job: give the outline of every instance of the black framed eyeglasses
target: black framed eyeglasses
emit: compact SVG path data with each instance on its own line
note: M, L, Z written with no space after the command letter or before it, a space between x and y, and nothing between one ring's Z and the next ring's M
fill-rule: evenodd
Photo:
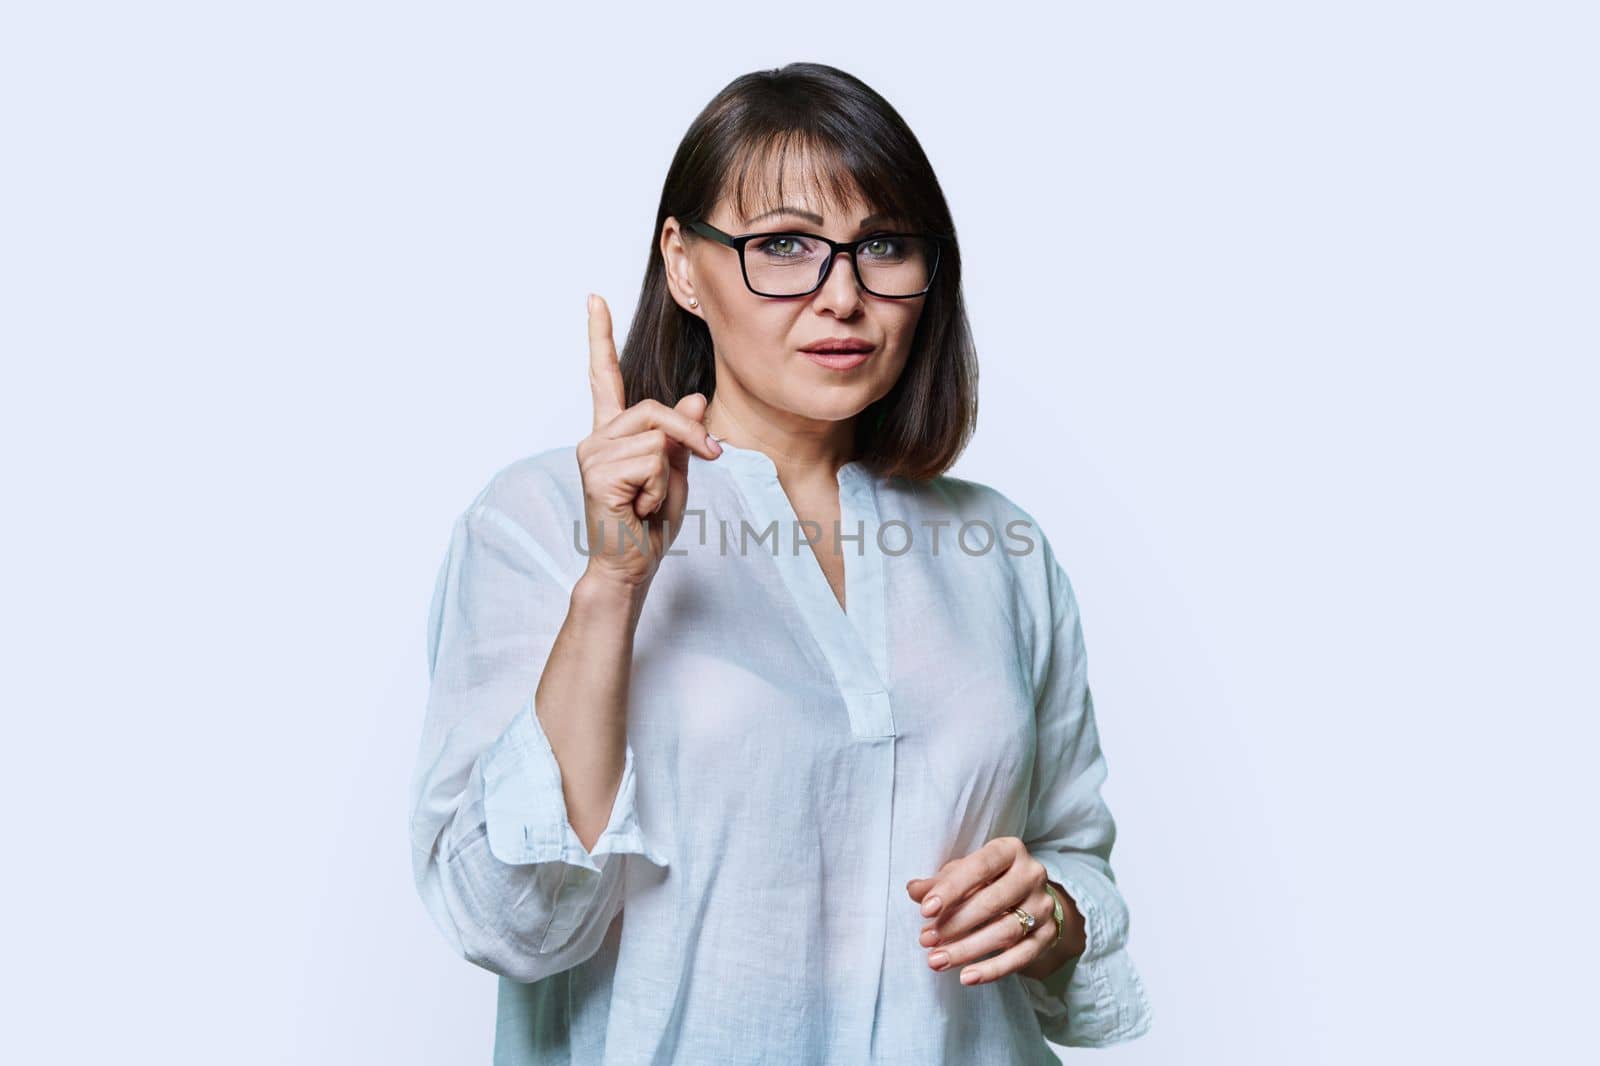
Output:
M843 243L817 234L791 230L731 235L704 221L686 222L684 227L736 250L747 287L758 296L781 298L804 296L817 291L825 282L840 252L848 256L860 287L877 297L906 300L923 295L931 288L945 236L928 233L876 233Z

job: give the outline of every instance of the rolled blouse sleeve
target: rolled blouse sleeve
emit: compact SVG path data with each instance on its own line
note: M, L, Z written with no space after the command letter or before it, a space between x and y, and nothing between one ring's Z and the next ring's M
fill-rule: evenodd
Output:
M577 554L559 542L560 510L543 505L536 522L520 522L488 501L488 489L457 520L435 584L428 619L429 688L423 732L412 788L411 823L413 870L417 889L430 916L457 953L485 970L528 983L568 969L592 956L622 905L622 869L630 857L666 868L668 860L646 839L635 805L635 757L630 744L608 824L591 850L584 847L568 819L559 766L536 712L535 693L546 661L567 613L573 583L555 560Z
M1085 917L1086 950L1044 981L1018 974L1047 1039L1064 1046L1102 1047L1130 1040L1148 1032L1153 1017L1145 989L1128 950L1129 912L1109 863L1116 832L1115 822L1100 792L1107 771L1097 732L1078 605L1068 575L1046 546L1052 624L1043 679L1037 690L1036 709L1038 748L1024 843L1048 870L1048 878L1065 888Z

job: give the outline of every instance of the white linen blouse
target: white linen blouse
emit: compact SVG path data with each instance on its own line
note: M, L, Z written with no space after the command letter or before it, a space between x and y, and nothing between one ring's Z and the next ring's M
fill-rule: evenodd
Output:
M429 690L411 796L410 823L416 890L455 954L499 976L496 1064L768 1063L999 1066L1060 1062L1047 1043L1101 1047L1145 1034L1152 1010L1128 950L1129 914L1109 864L1116 826L1099 792L1107 771L1097 734L1078 607L1067 575L1030 515L993 487L947 475L923 482L875 476L859 461L838 470L846 605L836 600L767 454L727 444L717 460L690 454L686 524L653 581L635 634L624 769L607 828L587 851L567 820L559 767L533 707L534 691L588 557L575 444L528 455L497 471L457 520L433 591L428 622ZM1019 836L1086 916L1087 950L1046 982L1015 974L973 986L929 967L918 935L925 921L905 885L1003 835Z

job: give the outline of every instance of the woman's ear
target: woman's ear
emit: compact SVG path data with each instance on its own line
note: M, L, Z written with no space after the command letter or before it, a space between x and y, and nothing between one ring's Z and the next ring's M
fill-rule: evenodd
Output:
M699 302L694 290L689 252L676 218L669 216L664 224L660 242L660 248L669 292L680 305L691 311L698 310Z

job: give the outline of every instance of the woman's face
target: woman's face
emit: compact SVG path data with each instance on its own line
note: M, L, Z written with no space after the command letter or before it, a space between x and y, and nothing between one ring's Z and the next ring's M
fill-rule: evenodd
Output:
M718 360L715 408L744 417L759 417L791 431L833 430L808 423L841 423L889 392L903 370L926 295L908 299L880 298L860 288L847 256L838 254L822 286L808 296L774 298L757 295L745 284L736 250L696 234L680 239L677 220L669 220L662 240L674 297L685 310L706 320ZM790 193L782 206L791 209L744 219L725 199L706 221L732 235L785 230L814 233L843 241L902 226L870 218L873 208L857 200L832 209L803 193ZM866 359L855 366L831 367L808 356L802 349L831 337L863 341L873 346Z

